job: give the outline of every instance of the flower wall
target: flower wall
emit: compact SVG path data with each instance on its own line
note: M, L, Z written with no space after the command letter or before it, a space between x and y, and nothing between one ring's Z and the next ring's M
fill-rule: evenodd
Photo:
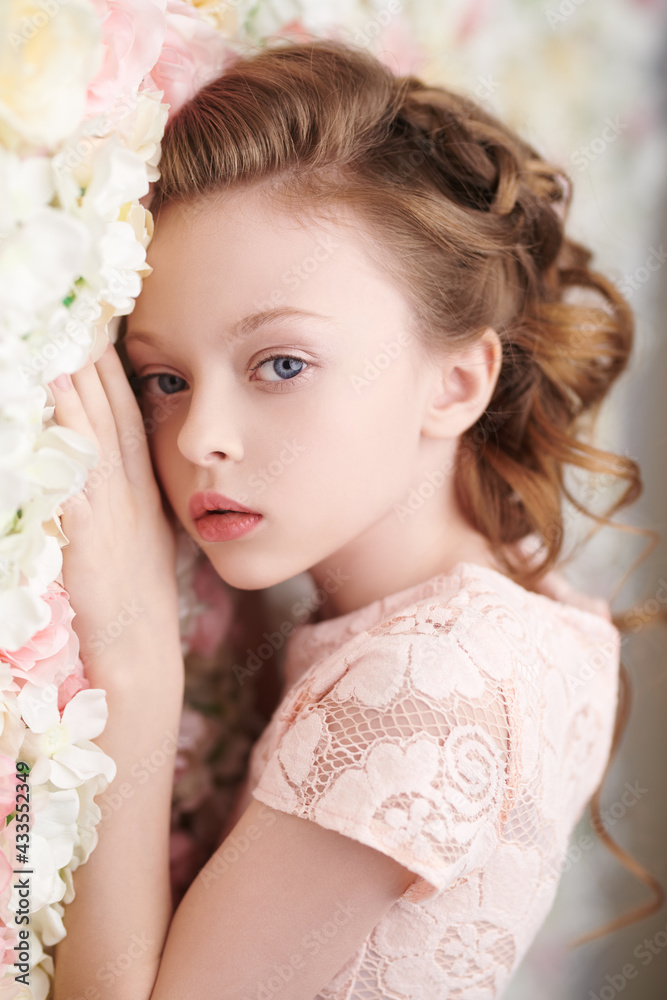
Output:
M659 5L618 0L605 4L519 0L258 0L5 0L0 6L0 367L0 920L0 997L47 1000L53 973L52 948L67 934L63 918L74 893L72 874L92 853L116 764L95 745L107 719L106 693L86 681L67 593L62 586L62 504L104 471L90 441L55 423L50 380L100 357L151 271L145 256L153 231L149 187L159 176L160 143L168 117L237 56L276 38L341 37L368 47L396 73L412 73L472 93L570 169L576 182L573 223L617 271L618 282L639 282L662 138L645 82L645 59L659 22ZM244 640L234 621L235 600L185 534L178 550L182 647L187 663L186 697L178 740L172 816L172 878L176 902L213 848L258 726L249 693L233 676L234 645ZM633 202L616 199L629 159L642 184ZM635 242L614 247L606 239L607 209ZM30 877L29 921L20 885ZM113 642L115 624L110 622L103 641Z

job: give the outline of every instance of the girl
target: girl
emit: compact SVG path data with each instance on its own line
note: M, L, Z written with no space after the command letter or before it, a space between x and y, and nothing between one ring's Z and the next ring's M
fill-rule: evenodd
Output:
M136 399L114 346L54 390L58 422L91 436L113 470L83 503L64 507L64 585L70 593L88 679L106 690L110 716L98 744L116 760L120 806L99 825L99 845L75 879L76 897L66 910L67 937L56 948L55 1000L77 997L132 1000L221 1000L500 997L551 907L571 831L603 778L613 741L621 639L603 601L576 606L553 569L562 545L565 463L626 478L627 490L608 513L636 498L641 484L635 462L592 447L576 436L627 365L633 339L630 308L608 280L588 268L590 252L563 234L567 178L472 100L408 77L396 78L368 53L336 41L277 45L242 60L199 92L168 124L151 208L156 224L147 259L153 269L119 340ZM175 741L185 680L178 633L174 523L198 543L223 581L237 589L259 591L306 571L328 598L311 621L288 622L283 697L253 749L244 788L217 849L172 913L167 849ZM89 638L130 599L142 611L104 653L85 656ZM139 785L136 765L161 746L168 760Z

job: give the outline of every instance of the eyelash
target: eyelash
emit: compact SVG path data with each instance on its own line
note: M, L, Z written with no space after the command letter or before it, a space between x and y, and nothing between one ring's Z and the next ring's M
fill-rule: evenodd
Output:
M270 361L278 359L283 359L294 360L300 362L307 367L309 367L307 362L305 362L303 358L278 353L270 355L258 362L252 367L251 371L254 371ZM305 369L301 369L303 371L297 372L293 378L279 381L288 382L293 381L302 374Z
M250 371L254 371L270 361L278 359L285 359L298 361L307 367L295 374L292 378L269 383L274 385L288 382L292 382L299 378L309 366L309 363L299 357L281 354L272 354L258 362ZM140 392L145 383L150 383L150 380L159 378L162 375L167 375L172 374L167 372L159 372L141 376L130 376L130 382L135 392ZM179 393L160 393L165 397L174 396ZM174 375L174 378L181 378Z

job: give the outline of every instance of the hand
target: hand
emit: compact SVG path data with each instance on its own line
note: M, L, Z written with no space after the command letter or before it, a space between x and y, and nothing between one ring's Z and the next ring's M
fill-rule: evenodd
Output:
M80 656L85 667L107 663L106 669L121 670L130 650L136 650L137 657L157 643L172 664L180 659L176 573L176 535L163 506L160 490L154 476L141 412L113 343L95 364L89 355L87 365L66 379L73 383L67 389L50 382L55 401L55 421L80 433L95 443L101 460L90 472L84 491L62 503L61 526L70 543L63 547L63 583L75 613L72 626L80 641ZM130 658L129 670L136 669L136 658Z

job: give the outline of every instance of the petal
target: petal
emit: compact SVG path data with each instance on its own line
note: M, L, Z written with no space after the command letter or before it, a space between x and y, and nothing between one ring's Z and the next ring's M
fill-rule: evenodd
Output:
M39 687L27 681L17 697L22 716L29 729L36 733L43 733L60 722L60 716L57 706L57 689L54 684L43 687Z
M0 590L0 647L9 651L19 650L38 630L46 627L51 618L49 605L27 587L23 586L15 589Z
M59 788L76 788L84 782L95 777L102 773L110 783L116 772L116 765L112 759L90 743L91 749L79 747L71 745L56 753L52 760L51 782Z
M85 740L94 739L104 730L108 716L108 710L105 690L96 688L88 688L78 692L67 704L63 712L62 721L67 728L72 744Z
M77 818L79 810L79 796L74 788L48 792L48 802L35 817L32 834L44 838L51 848L57 868L65 867L71 860L77 832Z

